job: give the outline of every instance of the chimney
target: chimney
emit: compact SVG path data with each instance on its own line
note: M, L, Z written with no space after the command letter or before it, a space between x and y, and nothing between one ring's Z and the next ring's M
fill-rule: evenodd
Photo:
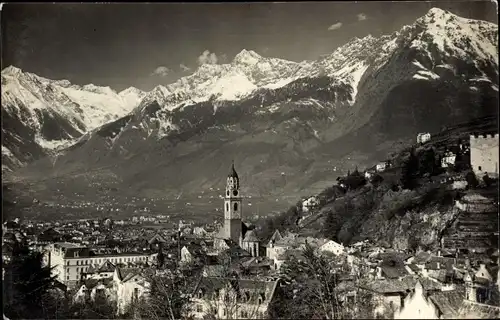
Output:
M441 257L441 249L438 249L437 252L437 256L440 257Z
M441 263L439 262L438 261L436 266L439 271L441 268Z

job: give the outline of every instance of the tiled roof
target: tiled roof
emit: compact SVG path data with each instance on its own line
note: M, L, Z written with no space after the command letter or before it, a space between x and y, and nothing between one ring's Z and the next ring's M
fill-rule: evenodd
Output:
M394 293L404 293L414 288L416 283L415 279L411 277L406 277L400 280L396 279L376 280L366 280L360 283L360 288L366 289L375 292L383 294Z
M430 299L439 310L444 318L456 318L458 315L458 311L464 300L465 292L461 290L455 290L453 291L447 291L437 292L431 295Z
M165 243L167 242L165 238L161 235L158 233L154 235L149 241L150 244L159 243Z
M99 272L112 272L115 270L116 266L108 260L106 260L98 267L96 271Z
M432 258L431 254L426 252L420 252L415 255L415 258L413 262L417 264L424 264Z
M498 307L482 304L476 303L469 301L465 300L462 305L458 311L458 318L463 319L498 319L500 316L500 308Z
M227 272L227 268L225 266L221 265L206 265L203 270L204 273L206 277L218 277L225 276Z
M84 280L83 284L85 285L87 289L91 289L95 287L100 284L102 284L106 286L110 283L111 283L112 279L110 278L106 278L104 279L88 279Z
M119 279L123 281L127 281L124 279L129 279L131 275L132 276L141 272L139 268L119 268L117 267L116 269L118 273Z
M416 273L420 272L420 268L416 265L412 263L407 266L412 270L412 271Z
M419 280L424 290L429 291L436 291L441 290L441 289L443 285L440 283L432 279L425 277L420 277Z
M198 293L200 289L204 294L208 294L210 295L216 291L230 286L239 292L244 291L248 291L259 292L265 293L265 301L269 302L272 298L275 292L277 286L278 280L267 281L263 280L240 279L230 278L206 277L202 277L198 283L195 289L195 293Z
M259 239L255 233L255 231L254 230L250 230L246 233L245 237L243 241L246 242L259 242Z
M269 241L269 242L273 241L276 242L282 239L282 237L279 231L280 230L275 230L275 231Z
M384 264L380 266L383 274L386 278L395 279L408 275L408 272L405 267L401 264L397 264L393 266Z

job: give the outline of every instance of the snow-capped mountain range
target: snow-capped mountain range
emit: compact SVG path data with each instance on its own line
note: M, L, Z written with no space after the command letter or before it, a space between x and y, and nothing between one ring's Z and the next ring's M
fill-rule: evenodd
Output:
M276 151L286 155L287 164L280 162L279 166L291 169L312 159L318 166L321 161L315 154L332 158L331 149L334 144L338 155L349 153L353 145L362 150L361 144L370 142L370 147L424 130L435 130L448 122L489 113L498 97L498 25L489 22L466 19L435 7L414 23L390 35L353 39L330 54L313 61L296 62L262 56L251 50L243 50L228 64L206 64L199 67L194 73L166 86L157 86L148 93L132 88L117 93L110 89L91 85L80 87L65 81L52 81L12 68L2 70L2 116L6 113L12 123L5 129L2 144L3 160L10 152L21 164L42 156L53 146L69 140L75 144L57 157L60 166L87 169L95 164L114 164L135 177L141 172L142 179L155 178L146 172L145 160L161 166L165 175L178 173L179 157L198 156L185 163L210 169L211 174L225 169L223 156L215 151L232 144L240 146L231 151L250 164L245 169L251 179L259 179L258 163L270 161ZM181 189L180 181L170 179L165 188ZM255 164L251 159L258 156L255 145L262 146L261 157ZM55 127L48 119L57 118L57 134L47 133ZM321 178L329 179L323 172Z
M139 104L145 93L135 88L130 88L118 93L108 87L101 87L90 84L82 86L72 85L68 80L50 80L28 72L24 72L18 68L10 66L1 71L2 95L2 158L19 165L31 159L35 159L55 149L56 150L72 144L83 134L104 124L126 115Z

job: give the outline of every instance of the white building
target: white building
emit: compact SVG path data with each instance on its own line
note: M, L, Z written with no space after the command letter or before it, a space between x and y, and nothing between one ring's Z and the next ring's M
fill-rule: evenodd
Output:
M487 173L490 177L498 177L499 147L499 134L489 135L478 136L470 135L470 156L471 166L475 174L479 176L482 176Z
M150 284L145 277L141 275L142 271L138 269L126 268L121 269L117 267L114 271L112 277L104 279L87 279L82 282L80 287L73 297L73 301L83 303L90 300L92 301L99 297L103 298L110 302L115 302L117 307L117 313L118 315L126 313L126 309L132 302L137 301L148 294L150 288Z
M402 309L396 311L394 315L394 319L439 319L439 313L435 305L425 296L423 287L419 280L417 282L413 294L410 294L405 298Z
M188 308L188 313L195 319L202 319L207 316L211 316L217 319L264 319L268 318L268 308L275 296L278 280L274 279L264 280L238 279L234 279L210 277L202 277L195 290L195 296L190 304Z
M146 278L142 275L140 270L136 269L124 269L116 268L113 278L113 282L116 291L117 311L118 314L123 314L125 311L127 306L145 296L149 293L150 285Z
M418 133L417 138L417 143L423 144L431 139L431 134L429 133Z
M455 165L456 159L456 154L455 154L452 152L446 152L441 160L441 167L444 168L452 167Z
M328 252L332 253L336 255L340 255L344 253L345 252L345 248L343 245L336 242L332 240L331 240L320 246L319 251L322 252Z
M73 297L73 301L77 303L85 303L90 300L93 301L100 297L108 301L116 301L116 295L114 291L112 286L111 279L104 279L98 280L94 279L90 279L83 282L78 290Z
M55 243L48 246L46 261L49 266L53 269L53 274L57 276L57 280L69 286L76 284L76 282L82 279L82 275L89 271L89 267L101 266L104 262L108 261L114 264L126 264L130 262L135 263L147 263L150 259L149 255L144 253L128 253L110 255L104 254L95 254L90 248L70 243Z
M385 162L381 162L376 165L376 170L377 172L381 172L385 170L387 167L387 163Z
M311 209L318 205L318 201L316 197L309 197L309 198L303 201L302 204L302 211L306 213Z

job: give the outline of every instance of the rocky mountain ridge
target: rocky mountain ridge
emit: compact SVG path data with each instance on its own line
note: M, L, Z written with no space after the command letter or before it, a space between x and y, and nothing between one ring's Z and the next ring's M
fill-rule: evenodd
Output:
M12 66L2 69L1 77L2 85L2 150L3 168L14 168L70 145L83 134L100 126L123 116L136 107L145 93L135 88L130 88L118 93L108 87L101 87L90 84L82 86L74 85L66 80L50 80Z
M101 179L122 186L121 191L143 194L160 193L164 195L193 194L223 185L227 168L233 158L242 178L243 191L249 195L262 195L267 201L288 195L292 198L300 195L301 190L321 190L335 180L340 172L356 165L371 165L403 142L414 140L417 133L424 131L435 132L450 123L497 113L498 93L498 25L462 18L440 9L431 9L426 15L393 34L380 37L355 38L331 54L314 61L292 62L279 59L262 57L253 51L243 50L230 64L202 66L192 74L170 85L157 87L145 95L139 106L126 115L84 134L75 145L54 156L38 161L16 173L18 179L38 181L42 178L35 172L44 172L43 179L70 180L78 173L92 172L92 179Z

